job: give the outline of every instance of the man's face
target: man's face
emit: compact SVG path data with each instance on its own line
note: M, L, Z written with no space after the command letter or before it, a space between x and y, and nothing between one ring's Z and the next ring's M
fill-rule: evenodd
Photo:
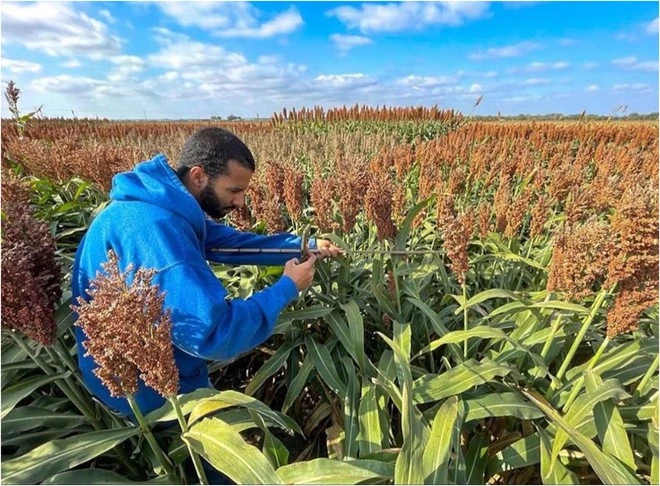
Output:
M200 205L205 213L214 219L221 219L233 210L243 206L245 202L245 192L247 189L253 173L251 170L241 165L234 160L229 160L227 167L227 173L208 180L206 187L202 191L200 197Z

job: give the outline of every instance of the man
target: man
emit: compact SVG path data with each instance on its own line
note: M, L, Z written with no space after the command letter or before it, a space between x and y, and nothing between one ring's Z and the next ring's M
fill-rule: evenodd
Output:
M265 236L241 232L207 218L220 219L245 203L245 193L255 169L255 162L249 149L238 137L221 128L209 127L197 131L186 140L175 172L162 154L137 165L134 170L115 175L110 195L111 203L91 224L77 251L72 278L74 302L80 296L88 300L86 291L111 249L116 252L122 270L130 264L158 270L153 281L165 295L164 306L172 311L172 336L175 358L180 376L180 393L187 393L199 388L208 387L209 379L205 360L224 360L250 350L268 338L281 311L298 297L298 292L312 283L316 256L312 254L303 264L282 254L224 254L213 252L212 248L279 248L300 249L301 239L291 234ZM208 265L208 261L231 264L285 265L283 275L276 283L246 299L227 299L227 292ZM125 415L133 415L125 398L111 397L110 392L92 371L97 367L92 357L85 355L83 344L86 336L77 325L76 334L79 363L83 379L92 392L112 409ZM146 414L164 404L163 398L140 381L139 391L134 395L142 413ZM338 256L340 250L328 241L311 239L309 245L321 258Z

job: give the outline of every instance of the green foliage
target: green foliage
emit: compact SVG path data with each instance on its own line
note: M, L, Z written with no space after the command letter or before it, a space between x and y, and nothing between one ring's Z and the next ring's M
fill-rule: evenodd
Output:
M394 245L378 241L374 227L361 218L351 236L325 235L344 249L428 248L440 252L423 256L353 255L318 263L316 283L280 316L272 337L262 347L229 363L209 363L214 380L228 390L204 389L178 397L188 431L158 428L178 417L171 403L145 417L158 442L176 468L176 477L166 474L135 425L112 414L86 394L75 365L67 294L58 315L58 349L2 341L2 397L3 481L46 484L122 482L178 483L195 480L186 446L236 482L280 484L437 483L483 484L489 481L506 482L514 472L532 467L531 481L568 484L580 482L651 483L658 477L657 309L649 310L639 331L613 339L594 362L595 350L604 342L606 309L612 305L612 295L577 303L545 290L549 258L549 238L511 243L494 234L469 244L469 268L464 295L452 272L429 213L421 224L413 225L416 215L434 204L428 200L410 212ZM59 255L69 264L86 227L108 199L101 191L77 178L61 184L33 177L33 202L56 236ZM215 266L216 274L235 296L246 296L276 280L279 269ZM431 139L448 128L434 122L394 124L343 122L345 131L390 130L398 140ZM574 355L566 359L587 318L589 326ZM324 130L311 124L289 123L281 130Z

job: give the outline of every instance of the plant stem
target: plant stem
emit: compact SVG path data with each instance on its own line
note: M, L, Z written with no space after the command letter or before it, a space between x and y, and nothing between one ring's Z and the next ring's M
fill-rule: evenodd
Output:
M62 359L67 366L76 374L78 367L71 357L70 353L65 349L60 341L56 340L53 346L56 352Z
M658 369L660 356L656 354L654 361L643 377L639 384L635 389L634 396L639 397L645 393L645 389L648 383L651 379L653 375Z
M61 378L54 381L55 383L66 396L79 410L88 420L91 423L97 422L92 412L89 409L84 402L81 403L75 393L71 390L67 381ZM22 337L13 332L10 334L15 341L42 370L47 375L52 375L57 373L57 371L53 369L47 364L37 355L33 353ZM48 352L48 347L43 348Z
M79 385L74 381L68 381L70 388L80 397L86 396L85 392L90 393L83 380L78 366L60 340L58 338L53 346L54 350L61 359L71 370ZM116 417L101 401L95 405L99 406L102 412L102 418L105 427L112 428L112 424L116 425L121 428L127 425ZM137 442L133 436L130 440L137 447Z
M184 442L186 442L187 447L195 468L196 472L201 484L209 484L202 466L201 460L188 441L184 438ZM178 421L183 433L187 433L189 429L183 414L177 397L174 395L168 398L176 412Z
M525 256L526 259L530 259L529 258L533 244L533 238L530 237L530 238L527 243L527 248ZM517 292L523 280L523 271L520 271L520 276L516 285L515 289Z
M590 312L583 322L582 326L575 339L556 376L557 380L561 379L568 368L589 327L590 326L598 311L603 303L608 292L603 289L597 296L590 310ZM554 385L551 383L551 389L555 389L559 381L553 381Z
M395 260L398 257L392 256L392 276L394 280L396 296L397 311L401 316L401 294L399 288L398 276L397 275Z
M462 285L463 299L464 313L463 311L464 317L464 331L468 332L468 310L466 305L467 301L467 291L466 284L465 281ZM465 361L467 360L468 348L468 338L463 341L464 346L463 353Z
M74 381L68 377L64 379L71 392L75 396L75 400L70 397L69 398L80 408L79 404L83 404L84 408L89 412L88 417L92 422L98 423L98 421L95 414L93 404L91 407L76 385ZM63 370L68 368L62 364L57 355L52 349L45 347L45 350L55 364Z
M98 420L94 414L93 410L90 410L86 401L80 397L78 393L71 389L69 380L63 379L59 379L54 382L64 394L85 417L90 423L95 430L102 430L103 426ZM30 348L24 341L22 337L12 331L11 336L15 341L42 370L48 375L52 375L56 372L49 366L37 355L33 354ZM127 468L138 478L143 476L134 463L120 445L116 445L113 449ZM47 352L50 350L45 346Z
M556 334L560 326L561 321L563 316L559 314L556 319L551 328L550 334L548 337L540 354L541 357L544 358L546 357L553 343Z
M176 477L176 473L170 461L164 454L152 433L132 394L128 393L127 392L126 397L144 435L147 441L155 454L156 458L167 473L173 477Z
M574 386L564 407L564 411L568 411L570 407L573 403L582 388L584 381L584 375L582 375ZM602 355L608 344L610 340L609 337L606 337L599 347L599 348L594 356L590 361L585 371L590 370L594 367L596 363Z

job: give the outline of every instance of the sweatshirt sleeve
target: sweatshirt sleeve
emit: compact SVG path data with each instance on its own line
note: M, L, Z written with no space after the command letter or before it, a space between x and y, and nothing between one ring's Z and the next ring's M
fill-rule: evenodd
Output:
M186 263L180 263L158 273L158 282L165 295L165 307L171 310L173 343L179 348L190 354L204 359L219 360L229 359L249 350L265 341L271 334L279 315L286 306L297 298L298 290L291 278L283 276L274 284L246 299L228 299L226 290L208 267L204 268Z
M207 220L206 225L205 251L207 260L217 263L236 265L258 265L275 266L284 265L289 259L301 257L300 252L292 253L271 253L237 254L214 252L213 248L227 248L231 249L244 248L301 249L301 237L288 233L284 233L273 235L260 235L248 232L242 232L226 225ZM309 249L316 249L316 241L310 237L308 244Z

